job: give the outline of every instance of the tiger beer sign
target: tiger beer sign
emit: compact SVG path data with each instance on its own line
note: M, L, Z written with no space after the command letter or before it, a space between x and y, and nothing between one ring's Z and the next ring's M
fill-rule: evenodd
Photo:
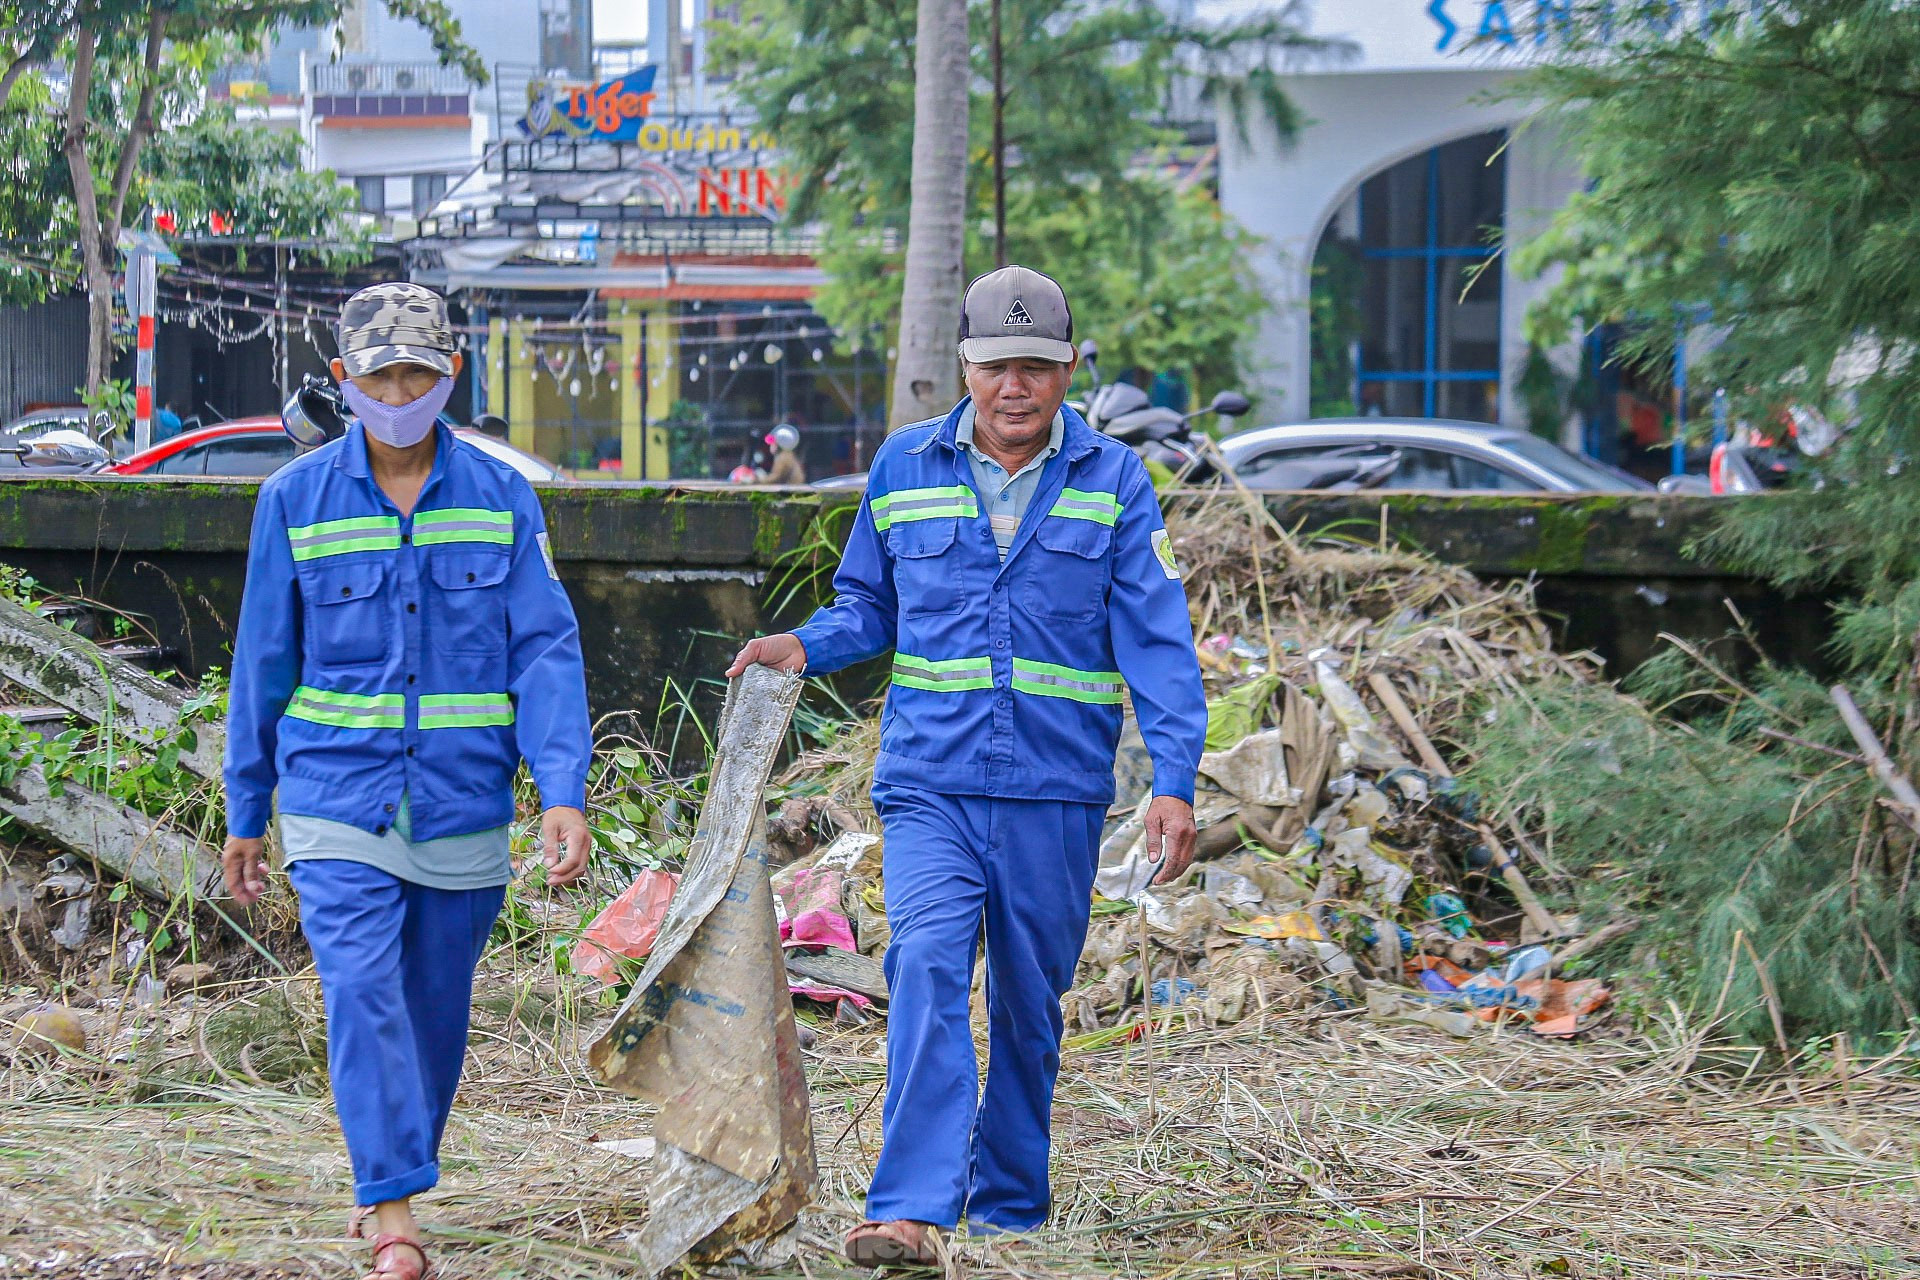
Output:
M567 86L536 79L528 84L528 111L517 123L521 133L533 140L555 137L587 141L636 142L654 106L656 68L649 64L608 82L590 86Z

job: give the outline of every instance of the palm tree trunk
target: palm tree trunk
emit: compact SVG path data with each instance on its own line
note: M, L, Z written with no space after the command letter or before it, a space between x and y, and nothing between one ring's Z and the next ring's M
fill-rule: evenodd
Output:
M970 64L967 0L920 0L917 18L915 118L910 206L902 301L889 421L890 429L947 412L958 396L956 347L962 297Z
M86 147L86 104L94 68L95 46L93 32L82 25L75 33L73 58L70 71L63 146L72 177L85 285L89 296L88 353L84 391L90 396L98 391L102 381L101 354L110 340L111 283L100 250L100 224L97 197Z
M85 394L96 395L112 372L112 265L143 143L155 128L154 109L162 51L170 13L156 4L147 21L141 83L134 120L123 141L104 201L87 146L87 104L98 63L97 37L82 16L75 29L63 144L72 184L89 307L89 331Z

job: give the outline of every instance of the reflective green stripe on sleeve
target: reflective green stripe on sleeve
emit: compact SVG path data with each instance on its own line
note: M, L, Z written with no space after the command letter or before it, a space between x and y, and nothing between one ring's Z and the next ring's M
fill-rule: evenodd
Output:
M979 512L974 492L968 485L947 486L898 490L869 500L877 531L884 531L893 523L944 517L975 518Z
M952 692L991 688L993 684L991 660L985 657L944 660L930 660L896 652L892 672L892 683L906 687L937 692Z
M1087 520L1111 527L1115 525L1122 509L1115 494L1077 489L1064 488L1048 514L1053 517Z
M423 694L419 699L419 727L422 731L448 728L502 726L514 724L514 709L509 695L503 693Z
M358 695L333 692L302 685L295 690L285 715L314 723L349 729L399 729L405 726L404 698L402 694Z
M1011 686L1016 691L1038 696L1057 697L1092 704L1119 704L1122 700L1124 683L1120 672L1081 670L1062 665L1014 658Z
M287 531L293 559L297 562L361 551L397 550L400 545L400 519L394 516L368 516L321 522L309 526L290 527Z
M513 512L473 508L447 508L416 512L413 517L413 540L416 545L428 545L454 543L490 543L511 545L513 538Z

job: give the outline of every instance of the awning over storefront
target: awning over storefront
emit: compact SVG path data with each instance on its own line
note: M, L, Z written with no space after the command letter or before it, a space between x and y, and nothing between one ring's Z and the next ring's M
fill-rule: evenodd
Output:
M647 259L604 266L508 265L476 269L449 266L444 279L445 288L544 291L599 291L604 297L621 299L806 301L826 282L825 273L802 255L769 255L764 257L692 262Z

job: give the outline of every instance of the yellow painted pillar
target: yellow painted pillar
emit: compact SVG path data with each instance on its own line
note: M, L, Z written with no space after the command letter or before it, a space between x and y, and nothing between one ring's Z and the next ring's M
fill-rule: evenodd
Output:
M643 477L642 412L646 389L638 380L638 359L641 348L642 323L640 314L631 302L623 301L616 305L615 330L619 338L619 359L622 363L619 398L621 449L621 478L629 480Z
M670 432L663 424L670 414L679 395L679 384L677 326L672 323L671 303L662 300L651 304L646 327L647 359L647 408L646 479L664 479L672 476Z
M534 384L530 357L523 359L520 353L527 340L528 324L524 321L508 322L505 354L507 379L512 412L509 418L509 443L524 452L535 453L534 442L536 421Z
M506 419L506 369L509 337L505 318L496 315L488 318L487 367L484 371L488 411Z

